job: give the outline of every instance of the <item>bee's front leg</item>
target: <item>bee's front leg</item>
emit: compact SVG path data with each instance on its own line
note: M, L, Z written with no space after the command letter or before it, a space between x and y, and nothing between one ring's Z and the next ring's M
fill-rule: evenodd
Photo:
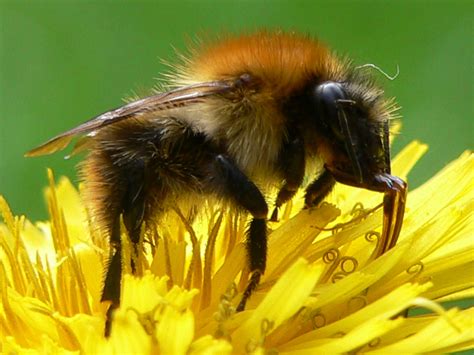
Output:
M376 257L381 255L390 249L394 247L397 242L402 226L406 202L407 192L407 183L398 177L388 174L380 174L375 177L374 185L381 186L384 192L384 198L383 202L384 210L384 215L382 233L382 242L375 253Z
M309 184L306 189L305 198L305 208L307 208L319 205L323 200L330 192L333 188L336 182L333 176L325 169L322 174Z
M273 212L270 221L278 221L278 212L280 207L294 197L295 193L297 192L303 181L305 170L305 152L303 139L297 133L291 133L288 141L283 145L278 162L279 168L283 175L284 179L284 183L277 195Z
M383 204L384 208L384 214L381 238L374 253L375 258L380 256L395 246L397 242L402 226L407 194L407 183L400 178L392 175L386 172L375 173L365 178L363 182L359 182L355 180L353 175L337 170L326 165L326 169L334 176L335 180L344 184L364 188L372 191L383 192L384 196Z

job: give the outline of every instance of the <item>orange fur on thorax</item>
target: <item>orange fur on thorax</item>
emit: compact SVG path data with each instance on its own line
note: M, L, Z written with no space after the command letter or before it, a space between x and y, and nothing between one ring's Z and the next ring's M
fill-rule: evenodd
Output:
M318 76L324 79L338 73L343 66L322 43L307 36L303 36L291 33L271 32L260 32L252 35L243 35L205 44L198 50L191 50L193 57L189 59L186 69L186 76L193 81L207 81L234 78L244 73L248 73L260 79L274 96L283 97L289 93L293 92L303 85L307 79L313 76Z

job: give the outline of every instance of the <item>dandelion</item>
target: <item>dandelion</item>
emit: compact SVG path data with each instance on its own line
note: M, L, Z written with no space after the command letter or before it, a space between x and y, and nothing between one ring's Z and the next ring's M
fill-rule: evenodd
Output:
M442 302L466 299L474 296L473 191L472 176L474 161L472 153L466 152L422 186L409 193L404 225L398 244L378 259L372 257L380 233L381 211L373 208L379 202L379 195L371 192L338 185L328 201L318 208L300 211L303 203L300 195L287 205L280 222L271 224L267 269L260 285L243 312L236 313L235 308L248 276L245 266L245 216L208 209L191 226L183 218L180 223L159 225L156 231L147 231L145 247L139 261L141 271L137 277L127 274L123 277L121 306L114 314L111 337L103 337L106 306L100 300L104 265L108 254L106 239L89 226L87 213L77 191L65 177L56 185L50 172L50 185L46 194L49 206L50 220L33 224L24 217L13 216L4 198L0 198L0 209L4 222L0 227L0 338L3 353L35 352L50 353L134 353L193 354L258 353L271 352L299 354L360 352L379 353L447 352L470 349L474 346L474 308L444 310ZM393 171L403 179L427 148L415 141L402 151L393 162ZM421 315L406 316L412 307L428 310ZM130 247L124 234L125 249Z

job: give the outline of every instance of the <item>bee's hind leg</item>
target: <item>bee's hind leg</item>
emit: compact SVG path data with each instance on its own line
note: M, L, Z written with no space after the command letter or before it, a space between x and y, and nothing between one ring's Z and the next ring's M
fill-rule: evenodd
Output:
M145 214L146 203L145 168L142 164L129 171L131 172L127 177L127 188L122 202L123 208L122 216L124 224L133 247L131 262L131 268L133 273L136 273L137 269L136 261L138 261L138 259L140 248L140 241L141 229Z
M110 255L103 287L101 298L101 302L110 302L110 306L107 310L104 333L106 337L110 336L112 317L112 313L119 307L120 301L121 280L122 272L122 251L120 239L120 227L118 216L114 225L114 229L111 234L111 244Z
M124 224L133 247L131 264L132 272L135 273L137 266L135 262L138 258L141 227L145 212L145 193L144 166L138 165L123 172L117 182L120 186L116 186L115 194L109 198L118 206L113 214L110 233L111 255L107 270L102 294L101 301L109 301L110 305L107 311L105 327L104 333L106 337L110 336L112 319L112 313L120 306L121 292L121 281L123 272L122 263L122 248L120 232L120 215L122 215Z

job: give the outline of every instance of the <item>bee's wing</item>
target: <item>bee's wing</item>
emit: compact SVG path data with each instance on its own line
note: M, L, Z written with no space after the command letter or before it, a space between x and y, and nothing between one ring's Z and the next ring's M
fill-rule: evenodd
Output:
M72 129L60 134L41 145L31 150L24 155L28 157L50 154L64 149L76 135L89 134L111 124L130 118L139 118L146 115L148 117L155 112L183 106L201 101L204 97L225 93L235 88L238 82L234 81L211 81L187 86L163 93L158 94L134 101L118 108L104 113Z

